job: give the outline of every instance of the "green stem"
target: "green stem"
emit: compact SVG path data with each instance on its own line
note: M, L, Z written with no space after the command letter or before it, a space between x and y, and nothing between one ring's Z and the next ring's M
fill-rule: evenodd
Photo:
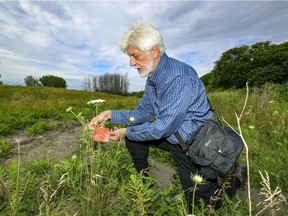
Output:
M194 215L194 211L195 205L194 200L195 202L195 194L197 187L197 183L195 183L193 190L192 203L192 215Z

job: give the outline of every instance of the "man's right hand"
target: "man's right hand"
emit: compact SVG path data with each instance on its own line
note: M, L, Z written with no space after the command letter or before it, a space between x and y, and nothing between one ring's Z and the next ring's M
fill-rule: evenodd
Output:
M102 112L91 120L88 126L91 130L95 129L97 127L102 127L104 126L106 121L109 119L111 119L111 110L107 110Z

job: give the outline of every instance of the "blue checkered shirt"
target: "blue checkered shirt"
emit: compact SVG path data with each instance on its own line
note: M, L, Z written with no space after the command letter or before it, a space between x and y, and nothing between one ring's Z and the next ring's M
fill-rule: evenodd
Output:
M184 63L169 57L164 53L151 77L147 79L144 92L142 99L134 110L112 110L112 115L111 122L114 124L124 124L128 125L126 135L130 140L139 141L155 140L165 138L171 143L175 144L179 143L174 135L177 130L186 143L196 129L205 122L212 118L212 114L210 108L206 95L205 88L194 69L190 66ZM134 121L130 122L130 117L134 117ZM154 121L150 120L155 117Z

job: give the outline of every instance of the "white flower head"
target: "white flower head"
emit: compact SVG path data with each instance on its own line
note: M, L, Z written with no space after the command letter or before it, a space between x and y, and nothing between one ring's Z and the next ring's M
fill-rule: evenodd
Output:
M102 99L98 99L96 100L92 100L86 103L89 105L92 104L92 105L95 104L102 103L106 101Z
M251 129L252 129L256 128L252 125L247 126Z
M72 155L72 160L78 159L77 158L77 156L76 155Z
M205 183L205 179L200 175L196 174L191 176L192 181L198 184L204 184Z
M135 117L131 116L129 119L130 122L134 122L135 121Z
M72 111L72 107L70 107L66 109L66 112L71 112Z

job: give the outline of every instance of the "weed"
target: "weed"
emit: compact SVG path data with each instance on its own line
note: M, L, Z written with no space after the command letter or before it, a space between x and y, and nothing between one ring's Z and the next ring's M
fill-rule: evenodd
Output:
M53 123L50 123L50 124L44 121L40 121L38 122L31 127L30 127L26 129L26 133L28 136L32 136L39 135L45 132L57 129L57 124Z
M8 159L10 156L14 154L15 148L8 143L9 142L1 141L0 144L0 158L4 159Z

